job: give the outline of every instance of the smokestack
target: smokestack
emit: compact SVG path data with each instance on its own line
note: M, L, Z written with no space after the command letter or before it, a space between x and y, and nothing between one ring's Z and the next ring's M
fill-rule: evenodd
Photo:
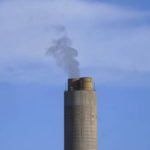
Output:
M68 79L68 90L64 92L64 139L65 141L64 150L97 150L97 123L96 102L96 93L97 92L92 89L92 78L88 77L83 77L85 78L74 78Z

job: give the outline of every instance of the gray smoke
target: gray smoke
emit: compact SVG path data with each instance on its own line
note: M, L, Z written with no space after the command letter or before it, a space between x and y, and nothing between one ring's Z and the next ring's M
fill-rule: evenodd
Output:
M70 38L68 37L66 33L66 29L62 26L62 27L58 29L63 33L62 36L57 39L53 40L52 45L50 48L49 47L46 54L53 57L55 60L57 65L60 67L68 74L69 78L74 78L79 77L80 73L79 68L79 63L77 59L76 58L78 55L78 51L74 48L72 47L72 43Z

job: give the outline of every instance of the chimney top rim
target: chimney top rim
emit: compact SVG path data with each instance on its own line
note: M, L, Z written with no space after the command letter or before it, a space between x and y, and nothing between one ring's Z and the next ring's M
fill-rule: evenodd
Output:
M78 78L68 78L68 80L74 80L87 79L92 79L92 77L80 77Z

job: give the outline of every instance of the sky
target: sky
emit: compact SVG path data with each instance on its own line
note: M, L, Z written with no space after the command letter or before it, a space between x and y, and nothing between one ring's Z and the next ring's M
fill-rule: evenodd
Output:
M68 77L64 70L57 65L55 59L46 55L47 50L52 46L52 41L62 37L62 32L60 28L64 27L68 36L72 42L72 47L78 50L78 54L77 59L80 64L80 76L91 76L95 84L97 95L97 112L98 134L98 150L142 150L150 150L150 116L149 118L150 111L149 107L150 103L150 44L149 40L150 34L150 1L146 0L100 0L12 0L0 0L0 149L5 150L42 150L44 149L63 150L64 146L63 121L64 104L63 97L66 82Z

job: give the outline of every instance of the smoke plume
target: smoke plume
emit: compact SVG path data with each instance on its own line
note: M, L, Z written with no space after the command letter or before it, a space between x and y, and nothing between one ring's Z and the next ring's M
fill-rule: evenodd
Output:
M66 27L62 27L64 26L60 27L58 31L62 33L61 37L52 41L52 46L47 50L46 54L53 57L55 60L57 65L63 69L68 75L69 78L72 78L79 77L80 72L79 69L79 63L77 59L76 58L78 55L78 51L74 48L72 47L72 43L70 38L67 36L67 32L65 28Z

